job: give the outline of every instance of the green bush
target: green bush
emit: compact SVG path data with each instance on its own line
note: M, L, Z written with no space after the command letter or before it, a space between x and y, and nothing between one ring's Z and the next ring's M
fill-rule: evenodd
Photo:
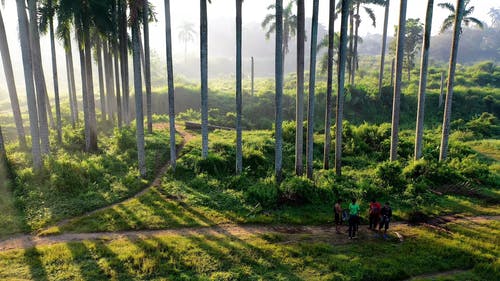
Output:
M389 188L393 188L396 192L402 192L405 186L405 182L402 177L403 168L400 162L394 161L387 161L378 165L376 169L376 178L379 180L383 187Z
M321 194L320 189L316 188L313 182L305 178L301 177L290 177L282 182L280 186L280 201L283 203L293 205L301 205L306 203L310 203L319 202L321 198Z
M260 181L250 186L245 192L245 196L247 201L254 203L259 203L266 208L273 207L276 205L278 197L278 190L274 184L270 182L266 181Z

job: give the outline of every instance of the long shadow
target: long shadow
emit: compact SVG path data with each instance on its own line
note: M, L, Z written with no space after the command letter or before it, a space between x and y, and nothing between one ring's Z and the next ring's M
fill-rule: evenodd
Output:
M100 269L106 277L105 281L106 280L134 280L134 276L131 275L129 271L124 264L124 261L119 258L105 243L101 242L94 242L91 245L95 256L100 259L99 266Z
M35 247L24 250L24 259L27 264L28 264L31 276L33 280L40 281L48 281L48 275L46 270L41 260L42 255Z
M108 278L104 277L104 273L97 262L98 257L89 250L84 243L80 242L78 243L67 243L66 246L70 250L73 257L72 261L79 267L80 274L83 279L88 281L101 280L107 280Z
M144 206L148 208L157 216L163 219L163 223L166 227L171 226L175 227L182 226L190 226L194 223L189 224L184 221L180 216L176 215L173 211L177 206L170 201L164 199L160 193L154 189L149 190L152 192L138 198L139 202L141 202ZM159 202L155 201L155 196L159 199L163 199L163 200Z

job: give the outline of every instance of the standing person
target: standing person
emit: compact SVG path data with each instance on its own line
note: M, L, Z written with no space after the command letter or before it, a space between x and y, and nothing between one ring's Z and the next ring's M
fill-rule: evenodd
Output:
M378 224L380 219L381 204L374 199L372 199L369 206L369 229L374 230L376 230Z
M386 202L384 206L381 210L381 219L379 227L379 232L384 226L384 236L383 234L384 239L387 239L387 229L388 231L390 221L392 217L392 210L390 206L389 202Z
M341 206L342 200L340 199L339 198L334 206L335 222L336 233L339 234L340 234L340 226L342 223L342 208Z
M355 238L356 236L356 232L359 219L359 211L360 207L356 202L356 200L354 197L349 205L349 239Z

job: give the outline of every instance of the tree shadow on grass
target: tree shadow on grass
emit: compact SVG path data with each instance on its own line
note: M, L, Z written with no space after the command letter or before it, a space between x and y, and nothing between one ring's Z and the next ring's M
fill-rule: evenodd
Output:
M48 281L48 277L47 272L42 262L41 258L42 254L36 249L38 248L31 248L24 250L24 259L26 264L28 264L31 276L33 280L40 281Z

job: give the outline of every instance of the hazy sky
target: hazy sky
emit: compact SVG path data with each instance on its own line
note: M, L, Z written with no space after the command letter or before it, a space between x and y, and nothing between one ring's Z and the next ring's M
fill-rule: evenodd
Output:
M173 33L173 52L178 55L183 54L184 47L177 39L177 27L184 21L193 22L197 31L199 24L199 0L171 0ZM14 67L21 65L21 57L18 36L17 14L15 0L5 0L5 8L3 8L3 14ZM164 17L164 0L150 0L156 8L158 22L151 25L151 49L163 57L165 52ZM227 22L228 28L233 28L235 19L235 0L212 0L212 4L208 4L208 16L210 21ZM275 1L271 0L246 0L243 4L243 19L244 23L256 22L260 23L268 12L267 7ZM471 5L475 6L474 16L489 24L490 20L487 12L493 7L500 7L500 0L471 0ZM384 8L373 6L377 17L377 28L372 27L368 20L363 21L360 28L361 35L367 34L382 33ZM407 18L420 18L424 22L426 4L426 0L408 0L408 7ZM394 31L393 26L398 23L399 0L391 0L389 24L391 36ZM447 16L448 12L436 6L434 12L433 33L437 33L441 22ZM42 41L42 50L44 65L50 69L50 50L47 36L43 36ZM320 23L326 26L328 21L328 10L329 0L320 0ZM311 18L312 10L312 0L306 0L306 16ZM0 91L6 91L2 68L0 64ZM189 46L194 56L200 43L196 42ZM227 38L219 38L234 46L234 39L229 34ZM59 48L58 55L62 61L63 52ZM436 0L435 4L445 2L445 0ZM19 73L22 72L18 67L14 72ZM337 21L334 29L339 30ZM284 0L286 6L289 0ZM455 3L455 0L448 0Z

